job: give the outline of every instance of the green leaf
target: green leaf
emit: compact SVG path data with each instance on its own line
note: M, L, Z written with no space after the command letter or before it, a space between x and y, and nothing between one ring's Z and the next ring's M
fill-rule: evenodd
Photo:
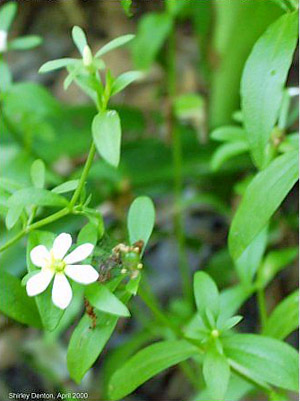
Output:
M154 205L152 201L149 197L143 196L135 199L132 203L129 209L127 220L127 226L129 235L130 245L141 240L144 241L144 249L152 233L155 221L155 210Z
M12 83L12 75L9 68L8 64L5 61L1 60L0 61L0 74L1 78L0 83L0 91L2 92L7 91L10 87Z
M79 183L79 179L74 179L76 180L71 180L67 181L62 184L58 185L57 187L53 188L51 192L58 193L56 194L61 194L73 191L76 189Z
M241 82L242 108L245 126L254 162L259 168L263 168L266 163L266 147L278 118L283 95L283 89L292 60L297 42L298 26L297 28L298 17L297 13L290 13L282 16L269 27L256 43L246 63Z
M120 92L128 86L133 82L141 78L144 74L139 71L130 71L122 74L118 77L116 79L113 83L111 90L111 96L112 96Z
M264 170L256 175L247 188L232 222L229 234L229 249L233 259L237 260L254 239L263 229L298 179L298 152L294 151L285 154L277 158Z
M240 127L234 126L224 126L216 129L210 134L211 138L212 139L216 141L227 142L247 142L247 135L244 129Z
M143 349L132 357L112 375L109 385L109 391L108 391L110 400L117 400L122 399L127 395L131 393L142 384L160 372L189 358L193 356L197 353L197 348L190 344L182 340L176 340L172 341L168 341L158 342Z
M224 397L226 393L230 376L230 368L228 363L226 357L218 352L213 348L211 348L206 352L203 363L203 374L209 393L213 400L220 401L224 400Z
M223 318L227 317L231 317L235 313L236 313L246 300L252 295L254 291L254 287L245 287L242 283L234 286L227 288L220 293L221 314Z
M36 35L27 35L29 36L25 36L12 40L8 45L8 49L11 50L26 50L34 48L38 46L42 43L42 38Z
M218 316L220 305L219 292L217 287L215 283L207 273L201 271L195 273L194 278L194 294L197 308L202 318L202 319L206 321L206 311L210 310L215 318Z
M117 168L120 160L121 132L121 127L120 120L119 116L117 112L113 110L108 111L100 112L94 118L92 125L92 130L93 136L98 153L110 164Z
M15 17L17 10L17 4L14 0L2 6L0 10L0 30L9 31L11 25Z
M95 57L100 57L109 52L128 43L129 42L136 36L132 34L127 34L114 39L105 45L96 53Z
M40 73L44 73L55 70L70 66L75 66L78 62L79 60L74 59L70 58L61 58L63 59L58 59L49 61L45 63L40 67L39 72Z
M93 283L95 284L89 285L86 289L85 294L89 302L97 309L103 312L114 315L119 316L129 317L130 313L127 307L105 286L98 283Z
M134 62L138 69L147 69L151 66L171 30L173 21L171 16L166 13L147 13L140 21L138 27L138 33L136 39L134 40L132 49Z
M72 37L75 44L81 54L82 55L83 55L83 51L85 46L87 45L87 41L86 36L84 32L80 27L76 26L74 26L72 30Z
M121 0L121 5L125 12L128 17L130 17L134 14L131 12L132 0Z
M127 291L131 294L135 296L137 294L141 279L142 275L140 274L138 274L138 276L134 278L131 278L126 285L126 291Z
M174 17L175 17L190 3L192 3L188 0L165 0L167 11Z
M228 337L224 337L222 340L224 351L228 358L233 361L236 367L240 365L248 372L249 376L257 380L261 380L280 388L294 391L298 391L298 353L289 345L281 341L267 337L251 334L239 334Z
M47 289L42 293L34 297L36 304L40 314L43 325L46 330L53 331L57 326L59 322L63 315L64 311L56 307L53 303L51 297L51 293L52 287L51 282ZM36 246L41 245L45 245L49 250L52 247L55 236L54 234L49 232L43 231L34 231L29 234L27 249L27 267L29 273L34 272L41 269L35 267L31 261L30 256L30 251Z
M91 222L89 222L81 229L78 235L77 242L77 244L91 243L95 245L96 245L98 238L98 226L95 224Z
M261 263L267 244L268 235L268 231L267 226L258 234L237 260L235 264L236 269L240 279L245 285L250 285Z
M246 143L241 141L236 141L238 142L232 142L219 146L218 148L213 155L212 159L211 160L211 167L213 171L217 171L224 163L234 157L247 152L250 146Z
M90 317L85 314L80 321L73 332L69 343L67 355L67 363L71 378L78 383L80 382L85 374L97 359L113 332L118 320L118 317L105 314L100 312L96 312L97 317L95 329L91 327L92 322ZM129 296L122 299L123 302L127 302L130 297Z
M263 334L267 336L273 337L281 340L285 339L289 334L296 330L299 325L299 291L297 290L291 294L280 303L272 312L267 321Z
M289 248L279 249L270 251L265 258L259 270L259 276L258 274L257 284L260 288L264 288L273 278L276 274L284 268L292 263L296 258L298 254L298 247L291 247Z
M36 159L32 164L30 174L31 172L31 179L33 184L35 188L43 188L45 184L45 165L43 161L39 159Z
M9 230L14 227L15 223L16 224L20 217L23 211L23 206L18 204L16 204L9 207L6 217L5 222L7 229Z
M24 324L35 327L40 328L42 327L41 321L35 304L34 300L27 296L26 290L22 287L21 282L18 278L10 274L3 269L0 269L0 285L1 299L0 308L1 312L13 319Z
M66 206L68 202L65 198L59 195L45 189L37 188L31 187L33 188L26 188L16 191L9 199L9 205L22 205L23 207L28 206L34 205L39 206Z

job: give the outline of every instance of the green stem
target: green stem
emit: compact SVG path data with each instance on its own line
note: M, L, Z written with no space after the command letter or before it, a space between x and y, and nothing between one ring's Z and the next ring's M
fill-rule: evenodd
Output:
M186 253L186 244L184 230L184 224L181 211L181 202L183 185L182 150L181 136L176 124L173 112L173 106L176 93L176 42L175 29L173 28L169 36L168 51L167 84L169 102L168 123L168 127L169 135L172 141L173 168L174 170L174 195L175 199L174 222L174 230L178 245L179 259L179 267L182 283L182 288L185 298L191 302L192 298L191 285L191 278L189 272L189 266Z
M89 151L89 152L80 180L76 189L70 202L70 206L72 209L75 205L81 193L84 186L90 169L95 155L96 149L94 142L93 141Z
M259 312L260 317L261 327L262 331L263 331L266 325L267 319L267 312L265 296L263 288L259 288L257 291L257 296Z

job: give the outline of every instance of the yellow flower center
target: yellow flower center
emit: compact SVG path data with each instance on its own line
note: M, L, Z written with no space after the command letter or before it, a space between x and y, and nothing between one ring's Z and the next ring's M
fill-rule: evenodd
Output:
M58 273L62 273L64 270L66 266L66 263L61 259L55 259L55 258L52 252L50 250L50 260L48 260L47 267L48 268L52 270L53 272Z

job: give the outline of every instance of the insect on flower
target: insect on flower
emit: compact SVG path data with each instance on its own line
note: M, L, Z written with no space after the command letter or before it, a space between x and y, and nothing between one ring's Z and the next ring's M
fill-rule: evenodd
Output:
M84 284L90 284L96 281L99 275L97 271L90 265L86 264L75 264L86 259L93 251L95 245L88 243L82 244L70 253L66 255L72 244L71 234L63 233L56 238L50 251L43 245L38 245L30 251L31 262L42 270L36 274L27 281L26 288L28 296L35 296L45 291L54 276L54 281L52 291L52 301L58 308L65 309L70 304L72 297L72 289L66 276L79 283Z

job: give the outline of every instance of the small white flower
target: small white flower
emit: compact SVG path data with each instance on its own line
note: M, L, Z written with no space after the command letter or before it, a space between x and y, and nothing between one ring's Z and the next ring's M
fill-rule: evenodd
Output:
M79 283L84 284L90 284L94 282L98 279L99 273L90 265L79 265L74 263L80 262L90 256L94 248L94 244L86 243L79 246L66 256L67 253L72 243L71 235L66 233L61 233L54 241L52 249L50 251L43 245L38 245L30 251L31 262L42 270L30 278L26 285L27 295L34 296L44 292L54 277L54 281L52 291L52 301L58 308L65 309L70 304L72 297L72 290L70 285L66 276Z
M7 32L4 30L0 30L0 53L5 52L7 49Z

